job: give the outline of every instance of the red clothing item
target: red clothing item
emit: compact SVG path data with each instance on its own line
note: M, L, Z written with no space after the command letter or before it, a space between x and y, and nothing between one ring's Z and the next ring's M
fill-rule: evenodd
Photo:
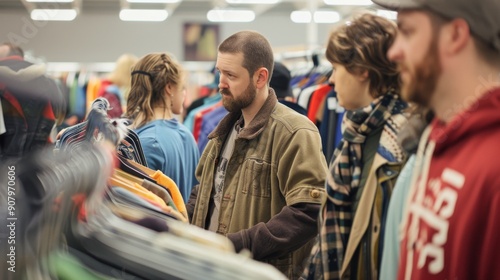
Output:
M105 89L109 86L113 84L110 80L104 79L101 82L101 84L97 92L97 97L102 97L104 95L105 91Z
M447 125L435 119L432 124L428 143L420 165L418 155L416 166L422 168L416 183L411 189L405 219L403 220L404 230L398 279L423 279L427 280L440 279L500 279L500 249L497 244L500 233L500 165L498 161L500 154L500 88L487 94L462 113L456 116Z
M110 81L106 79L102 80L101 87L99 88L97 96L106 98L109 101L111 109L107 111L109 118L119 118L122 116L123 112L121 103L120 99L117 95L116 93L107 91L107 87L112 85L114 84Z
M121 103L119 98L115 93L105 92L102 97L106 98L109 102L110 106L111 109L107 111L109 118L119 118L122 116L123 112Z
M203 118L205 115L219 107L222 106L222 101L220 101L215 104L201 111L196 114L194 120L194 124L193 135L197 143L200 134Z
M313 123L318 124L318 122L316 118L317 112L321 104L325 99L328 94L331 90L332 86L328 84L323 84L318 87L313 94L309 105L308 113L308 117Z

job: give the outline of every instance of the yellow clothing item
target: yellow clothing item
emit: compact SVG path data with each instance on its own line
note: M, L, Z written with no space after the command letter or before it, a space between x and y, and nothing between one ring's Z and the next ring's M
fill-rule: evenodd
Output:
M184 200L175 182L170 178L164 174L159 170L158 170L154 173L150 175L156 182L162 186L166 187L169 190L173 200L179 212L187 217L187 211L186 206L184 202Z
M89 112L92 104L94 100L98 97L97 95L98 91L101 86L101 81L100 79L95 77L91 77L88 82L87 86L86 95L86 103L87 113Z
M110 180L111 185L121 187L147 200L155 203L161 206L167 206L166 202L156 195L150 191L138 184L133 182L129 182L122 180L118 178L112 177Z

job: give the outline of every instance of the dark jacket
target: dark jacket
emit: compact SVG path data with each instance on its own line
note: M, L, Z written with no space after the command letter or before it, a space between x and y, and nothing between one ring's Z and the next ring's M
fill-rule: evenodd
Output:
M5 158L18 158L31 151L46 146L50 141L50 135L56 120L56 116L64 116L64 100L61 92L53 80L45 76L45 65L36 65L23 60L21 57L13 56L0 60L0 101L1 101L6 132L0 135L0 159Z

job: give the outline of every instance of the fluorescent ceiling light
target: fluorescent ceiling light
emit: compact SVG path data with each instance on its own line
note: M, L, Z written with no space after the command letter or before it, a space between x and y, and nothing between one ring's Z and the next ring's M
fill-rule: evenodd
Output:
M291 20L296 23L307 23L311 22L312 18L311 12L307 11L293 11L290 15Z
M120 11L119 18L123 21L162 21L166 20L168 16L168 12L166 10L160 9L123 9Z
M374 3L370 0L324 0L324 3L328 5L348 6L368 6L373 4Z
M281 0L226 0L227 3L232 4L275 4L279 2Z
M340 19L340 15L338 12L332 11L317 11L313 13L312 15L310 11L302 10L304 11L293 11L290 15L291 20L296 23L309 23L313 20L317 23L334 23L339 21Z
M377 10L376 14L380 16L384 17L391 20L396 20L397 18L398 13L394 11L384 10L379 10L381 9Z
M208 11L207 15L207 19L212 22L250 22L254 20L255 18L255 14L253 11L249 10L227 10L216 9Z
M73 9L33 9L30 14L32 20L39 21L71 21L75 19L77 15L77 11Z
M132 3L176 3L181 1L179 0L127 0L127 2Z
M315 11L313 17L314 21L317 23L334 23L339 21L340 19L340 15L338 12L332 11Z
M37 2L54 3L69 3L75 1L73 0L26 0L26 2Z

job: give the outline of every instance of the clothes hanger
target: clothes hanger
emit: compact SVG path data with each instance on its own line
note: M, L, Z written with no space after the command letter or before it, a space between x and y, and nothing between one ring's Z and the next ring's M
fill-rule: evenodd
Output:
M156 181L149 175L138 168L136 167L143 167L143 166L133 160L129 159L125 156L118 154L117 159L118 157L119 163L119 169L120 169L127 173L135 176L141 179L147 180L155 183ZM131 163L135 163L137 165L132 165Z
M61 148L70 146L75 143L80 142L84 139L90 140L94 134L94 130L102 127L106 120L103 115L109 107L109 102L104 98L97 98L92 104L92 108L86 118L83 122L70 127L66 128L58 141L59 143L55 146ZM102 129L97 131L104 130ZM108 137L111 135L107 135Z
M311 57L312 63L313 61L313 66L308 72L306 75L308 78L314 73L319 65L319 55L317 53L313 53Z
M127 127L127 132L126 134L118 145L117 150L121 152L121 154L141 164L142 165L147 166L147 162L141 145L140 140L136 132L131 129ZM122 123L128 127L130 124L130 120L120 119L125 121Z
M125 138L132 144L133 148L133 152L136 157L136 161L140 163L142 165L147 167L147 163L145 155L141 145L140 140L136 132L131 129L129 129L127 134Z
M150 168L140 164L134 161L127 159L125 159L126 162L132 166L143 172L149 176L153 175L156 171L151 169Z

